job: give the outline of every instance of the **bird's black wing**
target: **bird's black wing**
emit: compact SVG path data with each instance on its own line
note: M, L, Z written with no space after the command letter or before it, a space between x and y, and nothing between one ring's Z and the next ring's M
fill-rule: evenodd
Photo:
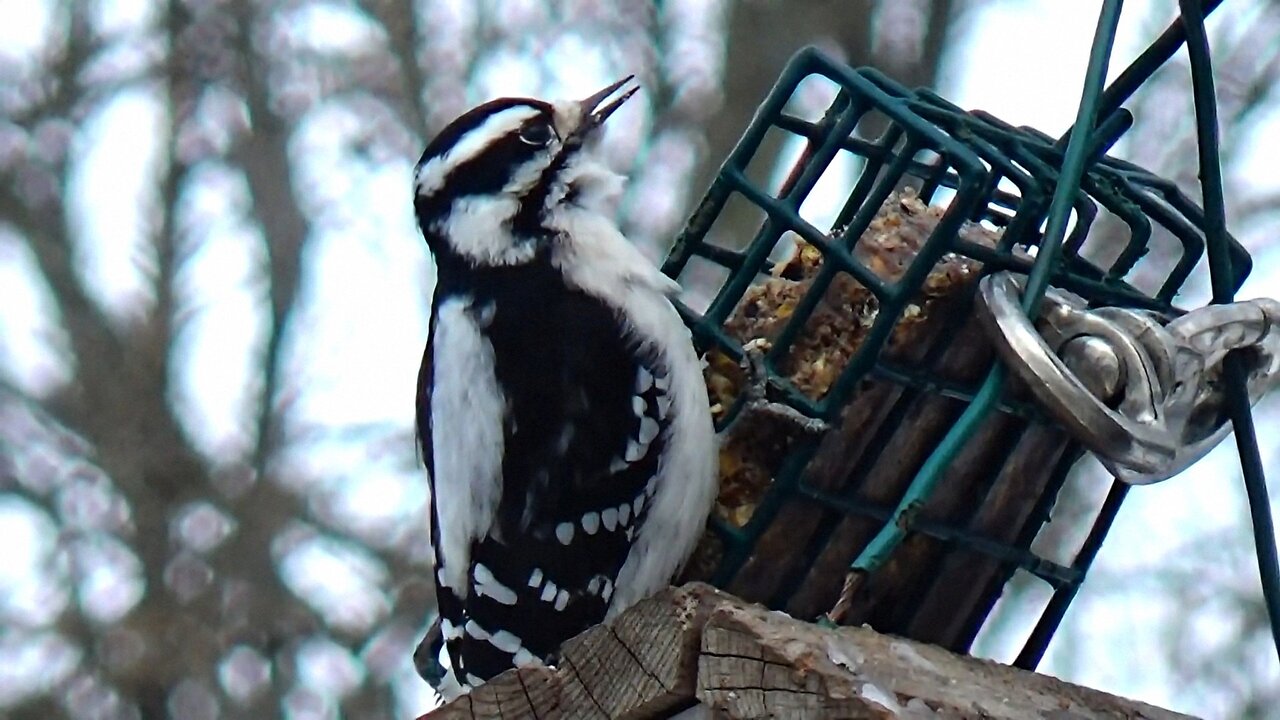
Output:
M472 545L468 594L446 615L453 599L440 598L446 641L460 678L486 679L520 661L548 658L563 641L605 618L615 582L646 512L670 424L669 372L654 351L637 345L616 313L600 301L564 286L558 277L532 278L526 273L477 289L477 301L487 322L483 332L493 349L495 375L506 399L501 499L489 531Z

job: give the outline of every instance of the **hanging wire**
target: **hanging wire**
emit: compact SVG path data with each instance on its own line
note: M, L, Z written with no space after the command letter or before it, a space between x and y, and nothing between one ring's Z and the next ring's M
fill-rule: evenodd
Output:
M889 520L853 562L851 568L853 574L868 574L883 565L906 536L914 517L934 490L948 468L994 408L1001 393L1006 371L998 362L992 369L975 397L914 478ZM1071 133L1062 170L1051 202L1047 228L1023 295L1022 306L1029 316L1034 316L1049 284L1050 274L1058 261L1075 197L1079 190L1091 144L1090 131ZM1094 129L1104 87L1105 78L1123 4L1121 0L1107 0L1103 5L1093 43L1075 126Z
M1219 147L1219 127L1210 49L1204 26L1205 8L1199 0L1180 0L1182 23L1186 32L1196 120L1199 171L1205 215L1205 230L1214 304L1230 303L1234 300L1233 268L1226 238L1225 205ZM1239 351L1227 355L1223 362L1223 373L1230 416L1236 439L1250 511L1261 582L1274 643L1280 657L1280 564L1277 560L1276 534L1270 510L1270 503L1248 396L1246 372Z

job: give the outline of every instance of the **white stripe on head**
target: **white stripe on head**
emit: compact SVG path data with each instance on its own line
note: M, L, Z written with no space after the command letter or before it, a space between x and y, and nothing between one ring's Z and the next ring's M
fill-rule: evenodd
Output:
M465 133L455 145L443 154L432 158L417 168L415 182L416 191L419 196L427 196L439 190L444 184L449 174L457 167L478 155L496 138L513 131L526 121L541 113L537 108L526 105L516 105L493 114L478 126Z
M533 259L537 249L534 243L514 236L509 223L519 209L519 198L503 193L497 196L485 195L463 197L454 201L451 212L433 228L444 237L454 252L482 266L501 266L521 264Z
M544 152L532 158L520 166L503 188L503 192L515 196L522 196L531 189L541 180L543 175L555 158L555 154Z

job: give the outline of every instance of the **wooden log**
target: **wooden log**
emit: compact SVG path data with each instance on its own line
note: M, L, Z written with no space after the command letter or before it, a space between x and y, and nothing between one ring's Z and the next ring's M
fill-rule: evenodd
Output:
M424 716L420 720L495 718L506 720L577 718L679 718L683 720L702 718L929 718L1003 720L1176 720L1190 717L1048 677L856 627L827 628L755 606L703 584L694 583L651 597L604 626L595 627L565 644L557 667L527 668L506 672L473 692Z

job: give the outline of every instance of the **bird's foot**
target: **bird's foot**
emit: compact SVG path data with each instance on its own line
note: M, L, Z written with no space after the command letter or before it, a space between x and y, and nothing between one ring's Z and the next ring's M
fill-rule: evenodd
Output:
M771 345L768 340L758 338L748 342L743 346L744 354L741 364L746 374L745 403L740 413L725 430L726 434L745 417L770 418L808 435L821 435L831 428L825 420L808 416L788 405L768 400L770 378L764 359Z

